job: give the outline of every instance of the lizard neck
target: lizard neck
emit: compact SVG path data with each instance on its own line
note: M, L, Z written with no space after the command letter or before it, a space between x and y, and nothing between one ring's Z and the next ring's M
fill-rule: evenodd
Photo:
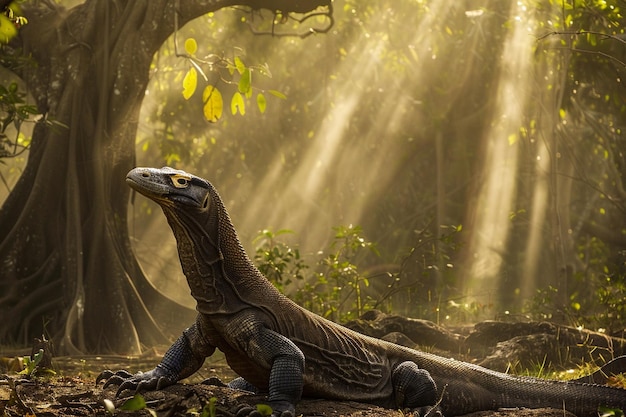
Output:
M167 206L161 206L176 237L180 261L199 312L205 314L227 314L236 312L255 304L254 300L269 283L252 263L241 244L230 218L217 192L211 187L210 191L211 203L207 212L200 216L176 211Z

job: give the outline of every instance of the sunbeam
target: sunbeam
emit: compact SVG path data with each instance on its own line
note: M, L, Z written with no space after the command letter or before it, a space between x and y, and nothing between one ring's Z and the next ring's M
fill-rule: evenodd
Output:
M534 39L529 32L530 22L533 18L527 8L514 0L510 12L513 26L505 39L500 62L499 76L497 80L497 94L491 126L484 139L486 144L482 186L479 191L475 210L474 227L469 243L471 258L468 277L465 283L465 291L471 298L486 302L494 298L494 293L499 287L502 262L509 234L510 218L515 203L516 177L518 161L518 143L519 130L524 121L524 114L530 94L529 77Z

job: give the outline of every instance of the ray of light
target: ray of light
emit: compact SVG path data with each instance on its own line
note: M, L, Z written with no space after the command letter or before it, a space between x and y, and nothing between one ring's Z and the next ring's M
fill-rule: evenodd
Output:
M511 9L513 26L505 40L503 52L501 57L497 96L493 123L486 137L487 145L483 170L484 180L478 196L475 214L473 233L469 242L471 257L469 274L465 286L467 294L484 302L489 302L498 286L502 264L502 253L506 248L510 225L510 216L515 203L516 177L518 158L518 137L519 129L523 124L523 115L529 98L528 77L532 54L533 37L529 35L529 25L527 19L532 19L529 12L523 5L516 2Z

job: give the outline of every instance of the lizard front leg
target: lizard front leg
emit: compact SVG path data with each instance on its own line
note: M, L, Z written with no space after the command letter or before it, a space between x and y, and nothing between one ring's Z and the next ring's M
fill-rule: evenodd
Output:
M254 314L243 314L229 322L226 331L233 336L233 341L240 351L246 355L251 362L262 369L269 370L268 391L268 402L273 411L272 417L287 417L295 415L295 405L301 398L304 384L303 375L305 364L305 357L301 350L288 338L266 327Z
M214 354L215 348L209 344L203 334L201 328L202 323L198 318L194 324L183 332L181 336L175 341L165 354L161 362L153 370L143 373L132 374L124 370L113 372L109 370L103 371L96 379L96 383L102 380L106 380L104 386L119 385L116 395L127 389L135 392L161 389L193 374L201 367L206 357Z
M268 388L268 402L273 411L272 416L286 417L295 415L295 404L301 399L303 388L303 375L305 360L304 354L292 341L278 333L262 326L258 339L258 345L254 346L252 359L260 360L270 366L270 372Z

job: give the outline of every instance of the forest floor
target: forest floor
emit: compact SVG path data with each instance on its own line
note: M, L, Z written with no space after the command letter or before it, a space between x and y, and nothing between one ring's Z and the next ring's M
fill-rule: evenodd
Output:
M133 405L132 401L125 405L132 410L123 410L128 397L116 399L114 385L103 390L103 383L95 384L95 378L103 369L115 370L123 369L133 373L152 369L159 361L167 347L153 349L141 357L105 356L55 357L52 362L56 374L48 376L26 377L17 373L20 369L16 365L23 356L28 356L30 351L9 351L0 347L0 416L40 416L53 417L106 415L129 416L225 416L234 417L243 404L253 406L263 403L265 397L216 385L202 384L204 380L210 378L229 381L236 376L229 368L223 356L215 355L207 360L202 369L191 378L167 388L142 394L145 405ZM357 417L408 417L410 413L376 407L368 404L305 398L297 405L296 412L298 416ZM502 417L523 416L574 417L569 412L556 409L515 409L511 410L485 411L467 415L473 417ZM212 402L215 406L214 414L203 413L203 407ZM394 326L399 327L396 319Z
M105 408L105 399L111 400L116 407L115 416L200 416L204 405L212 398L216 399L216 416L236 416L237 408L244 404L254 406L264 401L264 397L217 386L200 384L203 378L216 377L227 382L235 376L222 359L212 360L194 378L158 391L143 393L146 409L125 411L119 409L128 398L115 399L116 386L103 390L103 383L96 385L95 378L101 370L108 369L114 370L125 369L132 372L149 370L159 362L160 356L137 358L96 356L78 358L61 357L55 359L57 374L53 376L19 380L20 375L14 374L0 376L0 416L36 416L55 417L112 415ZM385 409L367 404L316 399L304 399L298 405L296 411L298 416L357 417L408 417L400 411ZM472 413L470 417L537 417L541 416L554 417L573 416L561 410L545 409L506 410Z

